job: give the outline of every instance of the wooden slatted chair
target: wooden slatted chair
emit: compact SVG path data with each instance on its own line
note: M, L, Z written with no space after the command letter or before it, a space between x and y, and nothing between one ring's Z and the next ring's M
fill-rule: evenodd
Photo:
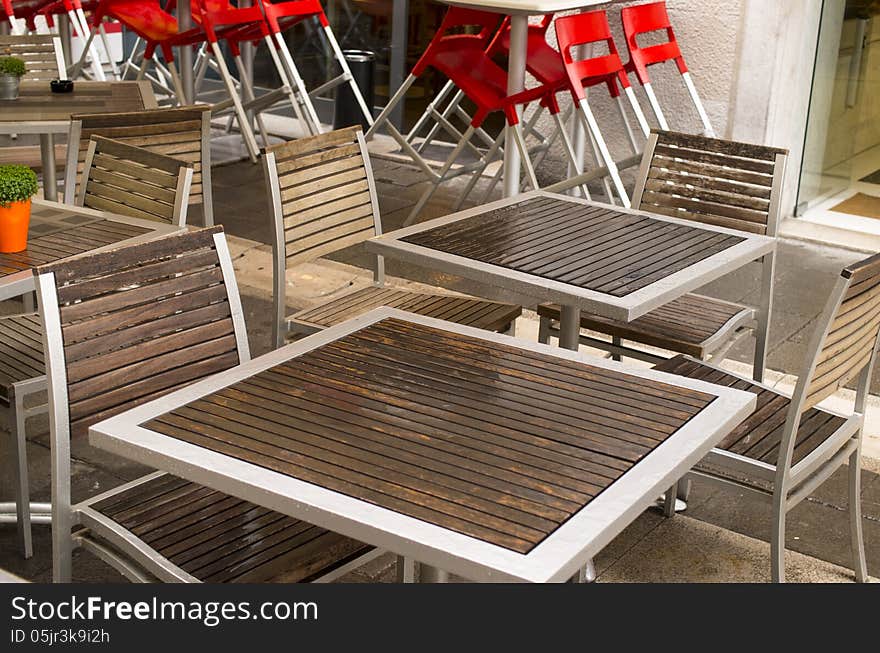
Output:
M145 243L47 265L36 269L40 313L44 318L51 411L53 564L55 581L70 581L72 551L76 546L91 551L132 580L156 579L168 582L253 582L267 580L282 572L285 581L332 578L379 554L361 543L164 473L153 473L72 506L70 475L70 438L85 434L91 424L249 360L248 342L232 262L221 226L175 234Z
M849 507L853 564L856 579L861 582L867 579L860 506L860 454L865 410L880 333L880 254L844 268L814 332L793 395L789 397L765 385L752 382L703 362L681 356L659 364L656 369L753 392L758 395L757 409L694 469L694 474L730 486L755 492L772 500L774 523L771 540L773 581L784 581L785 515L810 494L845 462L849 463ZM842 414L816 405L856 378L857 389L853 410Z
M75 202L91 137L95 135L109 138L189 162L193 167L193 176L189 204L202 204L205 227L213 225L213 209L210 148L211 114L210 105L118 113L79 114L72 116L68 136L68 146L65 173L65 201L71 204Z
M286 266L307 262L369 239L382 231L375 185L366 144L360 128L352 127L271 147L264 151L263 163L274 220L274 336L277 347L283 345L288 335L313 333L380 306L389 306L416 313L495 331L510 331L522 311L522 307L458 296L415 293L386 287L384 283L384 260L377 256L374 272L374 284L366 288L342 295L324 304L288 316L286 304Z
M85 158L85 183L80 186L78 205L139 218L153 219L180 225L185 225L187 202L192 176L192 167L187 162L98 136L92 136ZM0 398L9 408L9 433L13 458L17 526L23 555L29 558L33 553L26 448L26 420L47 411L43 401L31 406L28 398L45 393L46 386L40 318L34 312L16 316L0 318Z
M772 236L776 235L779 220L781 191L787 157L787 150L705 137L653 130L647 143L633 196L633 209L710 225ZM664 358L621 344L625 340L707 360L720 359L737 342L752 332L756 333L755 378L761 380L765 364L768 326L765 316L769 313L774 272L774 254L768 254L762 261L762 323L755 325L755 308L692 293L684 296L628 323L585 313L581 317L581 328L611 336L611 342L582 334L581 343L609 350L618 358L622 355L657 362ZM537 309L541 320L539 338L543 343L558 332L560 309L555 305L542 305Z
M76 201L77 205L137 218L160 221L181 226L185 225L193 172L192 165L179 159L100 136L92 136L85 158L83 178Z
M21 81L50 81L56 79L66 79L67 75L65 70L60 39L57 35L49 34L44 35L34 34L25 35L0 35L0 56L12 56L24 60L27 71Z

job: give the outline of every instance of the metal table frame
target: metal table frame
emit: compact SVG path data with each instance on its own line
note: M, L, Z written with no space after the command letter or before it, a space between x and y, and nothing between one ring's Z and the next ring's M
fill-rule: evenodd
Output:
M198 383L104 421L90 428L89 443L105 450L207 486L422 562L431 578L443 578L446 571L479 581L501 581L562 582L568 580L654 501L656 497L696 464L731 430L753 411L756 400L753 394L649 370L631 369L618 363L416 315L389 308L380 308ZM140 426L156 417L386 318L393 318L516 347L708 393L718 397L626 473L529 552L522 554L406 515L169 437Z
M367 249L373 253L502 288L515 294L527 303L536 301L562 304L560 346L576 350L579 340L581 310L615 319L631 321L748 263L775 252L777 242L773 238L707 225L700 225L677 219L542 191L534 191L391 232L367 241ZM536 197L547 197L592 206L604 206L617 212L641 215L657 220L741 237L744 241L622 297L618 297L428 248L402 241L405 237L525 201ZM763 284L759 324L768 324L773 284Z

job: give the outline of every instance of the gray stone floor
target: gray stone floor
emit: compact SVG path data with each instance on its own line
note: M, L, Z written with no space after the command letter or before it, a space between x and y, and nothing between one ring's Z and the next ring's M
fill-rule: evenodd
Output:
M768 579L769 550L765 543L769 535L769 507L750 496L695 483L686 516L667 521L654 511L646 512L596 559L602 581L681 580L731 581ZM840 268L861 256L852 252L794 242L781 242L769 362L771 368L796 374L804 354L805 341ZM789 545L793 580L846 580L847 573L834 565L849 566L849 548L845 474L843 469L789 515ZM238 163L214 169L215 215L231 235L268 244L270 224L260 166ZM85 441L74 442L74 498L84 498L144 473L144 468L89 447ZM399 227L424 186L417 170L379 159L375 163L385 230ZM0 524L0 566L31 580L46 581L51 577L49 528L35 526L35 556L25 562L16 551L14 526ZM880 576L880 478L872 471L865 471L862 498L870 574ZM269 350L269 288L256 289L243 284L242 293L254 354ZM48 439L45 423L33 425L29 444L34 500L48 500ZM759 269L755 265L711 285L705 292L736 301L755 301ZM467 281L388 261L388 274L475 294L488 294ZM120 576L88 554L78 552L75 563L75 579L84 582L120 581ZM386 556L346 578L353 582L394 580L394 560ZM425 210L426 218L448 213L455 196L455 187L440 192ZM335 260L363 267L369 260L361 246L340 253ZM747 361L752 353L745 346L731 355ZM0 481L0 497L10 497L9 488Z

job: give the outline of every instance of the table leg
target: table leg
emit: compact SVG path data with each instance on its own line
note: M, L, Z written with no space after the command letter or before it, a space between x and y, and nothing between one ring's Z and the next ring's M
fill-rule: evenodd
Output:
M512 15L511 21L510 48L508 62L508 79L507 90L510 95L520 92L524 89L525 82L528 24L528 15ZM521 163L520 153L516 145L513 129L508 125L505 134L504 165L504 197L513 197L519 194Z
M559 346L566 349L577 351L579 347L580 329L580 309L576 306L566 305L562 305L561 309L560 326Z
M758 311L755 333L755 353L753 375L754 381L763 382L766 365L767 349L769 333L770 317L772 310L773 291L775 272L775 251L763 256L762 265L762 275L761 304Z
M52 134L40 134L40 144L43 174L44 198L51 201L57 201L57 178L55 162L54 139Z
M181 80L183 91L186 97L183 103L189 105L194 103L194 90L193 47L188 45L178 47L179 52L178 56ZM179 0L177 4L177 18L180 32L184 32L192 27L191 4L190 0Z
M423 564L420 564L420 572L419 583L448 583L448 572L442 570L436 567Z

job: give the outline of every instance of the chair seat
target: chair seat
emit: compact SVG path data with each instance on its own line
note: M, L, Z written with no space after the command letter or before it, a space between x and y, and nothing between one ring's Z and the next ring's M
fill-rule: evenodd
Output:
M707 364L680 355L657 365L654 369L755 393L758 397L756 410L724 439L717 448L774 466L777 462L779 447L791 399L786 396L758 385L746 379L720 370ZM811 408L803 413L797 436L791 465L796 465L825 441L846 422L844 418L816 408Z
M89 507L127 529L171 563L204 582L259 582L281 577L285 582L305 582L324 575L371 550L369 546L330 531L170 475L161 475L96 502Z
M41 322L38 314L25 314L7 317L0 317L0 398L8 401L11 396L12 386L16 383L45 375Z
M736 331L754 320L755 311L751 307L694 294L687 294L660 307L630 322L621 321L585 313L581 317L581 327L599 332L703 359L726 342ZM560 307L556 305L540 305L537 313L542 317L557 321L560 319Z
M346 294L317 307L301 311L289 317L290 326L294 331L307 333L324 329L382 306L395 308L468 326L495 331L503 330L521 315L523 307L457 296L416 293L384 287L370 286L365 288Z

